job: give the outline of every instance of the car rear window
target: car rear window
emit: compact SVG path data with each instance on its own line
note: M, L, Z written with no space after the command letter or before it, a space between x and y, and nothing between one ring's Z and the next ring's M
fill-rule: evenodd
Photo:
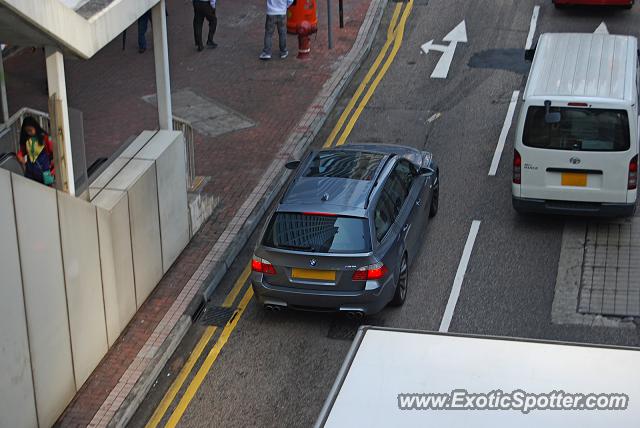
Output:
M319 253L365 253L371 251L368 221L364 218L283 212L279 212L274 214L266 230L262 245L274 248Z
M528 108L523 137L524 146L548 149L584 151L627 151L630 146L629 126L627 112L623 110L559 107L551 107L549 112L559 112L561 116L560 122L550 124L545 122L546 110L544 106L533 106Z
M376 153L353 151L321 151L316 154L304 174L305 177L324 177L345 178L359 180L371 180L384 155Z

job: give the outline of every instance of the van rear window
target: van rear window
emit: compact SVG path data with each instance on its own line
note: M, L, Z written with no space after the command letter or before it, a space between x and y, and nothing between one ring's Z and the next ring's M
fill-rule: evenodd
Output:
M545 122L546 110L544 106L532 106L528 108L523 135L523 142L525 146L537 148L582 151L627 151L630 146L629 126L627 112L623 110L619 110L561 107L550 107L550 113L559 112L561 118L559 122L550 124Z
M276 212L272 218L266 230L263 241L263 245L274 248L285 249L308 252L325 253L365 253L371 251L371 246L368 222L365 218L323 215L287 212Z

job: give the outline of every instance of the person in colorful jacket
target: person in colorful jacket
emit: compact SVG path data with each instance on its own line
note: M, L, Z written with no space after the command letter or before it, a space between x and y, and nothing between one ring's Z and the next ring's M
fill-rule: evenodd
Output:
M55 179L55 171L53 159L53 143L47 134L33 117L28 116L23 119L20 138L20 147L16 157L24 167L25 177L32 179L48 186L53 186Z

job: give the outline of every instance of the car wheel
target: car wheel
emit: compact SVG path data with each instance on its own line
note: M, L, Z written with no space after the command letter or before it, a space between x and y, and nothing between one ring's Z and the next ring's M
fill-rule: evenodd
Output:
M439 205L439 173L436 173L436 181L433 187L432 192L432 197L431 204L429 212L429 217L431 218L435 217L438 211Z
M406 254L405 254L400 265L400 270L397 283L395 292L390 304L394 306L402 306L406 298L408 286L408 273L407 258Z

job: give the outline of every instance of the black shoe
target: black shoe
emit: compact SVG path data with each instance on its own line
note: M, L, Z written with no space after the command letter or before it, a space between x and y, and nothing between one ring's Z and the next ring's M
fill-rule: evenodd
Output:
M139 53L141 54L145 52L146 50L146 48L144 48L140 47L138 50Z
M204 49L202 45L200 45L197 47L197 51L200 52L204 50L202 49Z
M218 46L218 44L212 41L207 41L207 47L213 49L217 48Z

